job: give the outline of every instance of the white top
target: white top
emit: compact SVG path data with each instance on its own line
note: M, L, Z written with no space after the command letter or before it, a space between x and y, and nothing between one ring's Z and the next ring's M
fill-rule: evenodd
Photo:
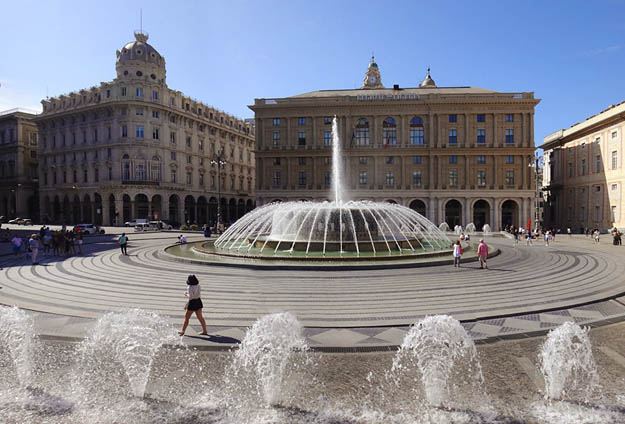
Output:
M453 256L456 257L461 257L460 251L460 247L462 247L458 244L454 244L453 251Z
M199 299L200 297L200 285L198 284L196 285L189 285L188 288L188 297L190 300L193 299Z

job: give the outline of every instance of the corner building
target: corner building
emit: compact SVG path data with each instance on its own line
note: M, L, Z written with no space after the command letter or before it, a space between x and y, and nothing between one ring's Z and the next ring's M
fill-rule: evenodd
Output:
M252 108L256 117L257 201L261 205L273 201L330 199L332 118L337 115L343 152L344 182L350 199L393 202L410 207L437 224L445 222L451 227L474 223L479 230L486 223L495 231L508 225L525 226L534 217L535 195L534 171L531 166L534 152L534 108L539 102L531 92L505 93L473 87L438 87L428 71L425 80L415 88L384 88L378 66L372 57L361 89L315 91L286 98L256 99Z
M625 102L621 102L566 129L559 130L545 137L542 147L544 151L544 189L547 194L545 209L545 219L549 226L572 229L575 233L595 228L604 231L614 228L625 229L625 219L622 212L625 205L623 187L625 183L625 167L623 161L625 121Z
M162 219L200 224L216 222L219 197L223 222L233 221L255 207L254 127L249 123L192 99L167 86L165 60L147 41L147 34L135 33L135 40L118 49L116 64L117 78L98 86L43 100L43 112L36 119L40 133L39 162L41 217L44 222L93 222L97 224L118 225L135 218ZM218 154L226 163L219 168L212 162Z

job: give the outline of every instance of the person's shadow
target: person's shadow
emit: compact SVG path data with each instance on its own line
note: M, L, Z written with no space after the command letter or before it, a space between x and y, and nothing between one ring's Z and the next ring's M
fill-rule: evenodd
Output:
M242 342L235 338L231 337L218 335L218 334L214 335L208 334L210 335L194 335L192 336L190 335L186 337L197 339L209 341L214 343L225 344L239 344Z

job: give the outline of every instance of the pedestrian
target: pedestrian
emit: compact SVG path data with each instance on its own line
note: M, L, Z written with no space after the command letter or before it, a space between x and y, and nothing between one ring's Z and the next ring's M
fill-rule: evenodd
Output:
M195 275L189 275L187 279L188 290L185 292L185 296L189 299L185 306L186 311L182 329L177 332L181 335L184 335L190 318L194 311L202 327L202 332L198 335L208 335L205 321L202 315L202 311L203 305L200 294L200 287L198 279Z
M204 236L207 238L211 237L211 235L210 226L206 224L204 226Z
M81 231L77 233L76 238L77 243L79 251L82 256L83 252L83 231L82 233Z
M460 261L462 253L462 249L460 240L457 240L453 246L454 267L460 267Z
M488 269L487 263L488 251L488 247L486 243L485 243L483 239L481 239L478 246L477 252L480 265L480 269L484 268Z
M32 264L33 265L38 264L37 259L39 247L39 242L37 234L32 234L30 239L29 240L29 246L31 254Z
M597 229L596 229L593 234L594 236L594 244L599 244L600 240L600 231Z
M567 229L567 233L570 237L572 233L572 232L570 227L568 228Z
M22 239L17 234L11 239L11 243L13 244L12 250L15 255L15 257L19 257L21 251L22 245Z
M526 244L527 246L531 246L532 244L532 235L531 231L527 231L526 238Z
M187 242L186 236L183 234L182 234L178 237L179 241L179 244L186 244Z
M548 247L549 247L549 232L548 230L544 232L544 236L545 246Z
M119 244L123 255L128 255L127 250L128 237L127 237L125 233L121 233L123 234L119 237Z

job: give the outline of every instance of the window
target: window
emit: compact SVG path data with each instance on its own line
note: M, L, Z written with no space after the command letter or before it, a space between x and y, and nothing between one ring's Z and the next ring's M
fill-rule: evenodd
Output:
M485 114L477 114L477 122L485 122Z
M614 191L616 191L618 189L618 185L616 184L612 184L611 186L611 190Z
M412 184L415 185L419 186L422 185L422 178L421 171L419 170L415 171L413 171L412 176Z
M281 164L281 158L277 157L273 158L273 165L276 166L280 166Z
M613 170L617 169L618 165L618 155L617 151L612 151L612 168Z
M172 170L170 174L170 179L172 183L176 183L177 175L177 174L176 170Z
M514 142L514 130L512 129L506 129L505 132L505 140L506 144L513 144Z
M275 127L280 126L281 122L280 118L273 118L273 126Z
M367 183L367 171L360 171L359 176L359 184L362 185L366 185Z
M191 142L191 138L192 137L188 136L186 138L186 147L191 147L192 141Z
M176 143L176 134L175 132L171 132L170 135L170 142L174 144Z
M110 167L108 169L108 179L109 181L113 179L113 169L114 168Z
M601 155L596 155L596 173L600 173L601 172L601 168L602 164Z
M581 207L580 210L580 219L581 221L585 221L586 217L586 212L585 207Z
M595 221L601 221L602 215L601 211L601 207L599 206L595 206Z
M173 151L170 153L170 157L172 161L175 161L176 159L176 153L177 152Z
M572 163L568 163L567 165L568 173L568 177L571 178L573 177L573 165Z
M88 171L89 170L85 169L83 171L83 182L86 183L88 182Z
M595 186L595 190L596 192L600 192L601 191L601 187L602 186L599 185Z
M110 140L111 140L112 136L112 129L111 127L107 127L107 139Z
M306 125L306 119L305 117L301 117L299 118L298 119L298 125L301 126Z
M152 94L152 100L158 100L158 91L153 91Z
M301 166L306 165L306 157L298 157L298 164Z
M510 155L507 155L505 158L505 163L508 164L514 164L514 156Z
M457 144L457 130L455 129L450 129L449 132L449 144Z
M364 118L360 118L357 123L355 130L356 144L360 146L369 144L369 125L368 120Z
M366 157L361 157L363 156L359 157L359 164L363 165L367 165L368 161L368 158Z
M186 158L187 159L186 162L187 164L191 164L192 162L192 157L191 155L187 155Z
M505 181L506 185L511 186L515 185L514 184L514 170L507 170L505 174Z
M580 173L582 176L586 175L586 161L585 159L581 159L580 166Z
M393 156L390 156L386 157L386 164L394 164L394 158Z
M78 181L77 172L77 170L73 170L72 175L74 184L75 183L79 182Z
M453 123L457 122L457 115L455 114L450 114L449 117L448 121L451 123Z
M618 134L618 132L617 131L613 131L611 134L611 138L617 138Z
M481 155L477 156L477 164L486 164L486 156L484 155Z
M480 170L478 171L477 172L477 182L478 186L485 186L486 184L486 175L485 171L481 170Z
M154 128L153 129L153 133L152 137L154 140L158 140L159 138L159 129L160 128L156 127Z
M506 114L505 117L505 122L514 122L514 114Z
M332 118L330 117L324 117L323 119L323 123L326 125L331 124L332 120Z
M121 96L126 96L126 87L122 87L121 90Z
M136 129L136 138L144 138L144 127L142 126L137 126Z
M192 183L192 173L187 173L186 176L186 183L187 185L191 185Z
M94 171L94 180L95 182L99 182L99 168L96 167Z
M107 158L110 159L112 158L112 150L111 148L107 148Z
M449 185L452 186L457 186L458 184L458 174L457 170L450 170L448 173L449 181Z
M383 122L383 139L384 145L397 145L397 133L396 120L391 117L387 117Z
M385 181L388 186L394 185L394 176L393 172L389 171L387 171L385 177Z
M410 122L410 145L424 145L424 133L423 122L422 118L418 117L413 117Z
M144 115L144 111L143 108L137 108L136 111L136 115L138 116L142 116Z
M136 90L136 96L139 97L143 97L143 88L139 87L137 87Z
M157 119L159 118L159 112L157 111L152 111L152 118Z
M110 88L109 90L108 88L106 91L106 98L110 98L111 92Z
M281 171L274 171L273 176L273 185L274 187L278 187L281 186Z
M175 99L174 97L170 97L170 105L175 105Z
M204 140L201 140L201 138L198 142L198 147L200 151L204 151Z
M457 157L456 155L453 155L449 156L449 164L457 164Z
M477 138L476 140L478 144L484 144L486 139L486 133L485 129L478 129L477 132Z
M200 174L199 177L199 186L202 187L203 187L204 183L204 174Z
M330 146L331 144L332 136L332 132L330 131L324 131L324 146Z
M276 131L277 132L273 132L273 145L274 147L278 147L280 144L280 132Z
M124 124L121 128L121 137L127 137L127 126L125 125Z
M331 172L327 171L326 171L324 175L324 183L326 187L330 186L331 182Z
M298 180L298 184L301 186L306 185L307 181L307 176L305 171L300 171L299 174Z
M95 130L94 128L93 135L93 140L94 142L98 142L98 132L97 127Z
M298 133L298 145L301 146L305 146L306 144L306 132L301 131L299 132Z
M422 156L413 156L413 164L422 164Z

